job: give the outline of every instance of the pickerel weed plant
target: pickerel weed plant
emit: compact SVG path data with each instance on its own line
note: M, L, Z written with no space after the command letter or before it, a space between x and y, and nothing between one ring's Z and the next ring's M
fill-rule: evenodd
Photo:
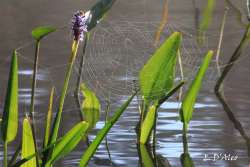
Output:
M143 104L141 116L140 121L140 143L145 144L148 140L154 126L155 126L157 117L157 111L162 102L162 99L165 99L165 97L169 97L169 94L173 88L174 81L175 77L175 71L177 58L177 54L181 44L181 35L179 32L175 32L169 37L153 55L144 66L140 72L139 76L140 88L141 95L143 99ZM148 111L146 117L145 115L146 111Z

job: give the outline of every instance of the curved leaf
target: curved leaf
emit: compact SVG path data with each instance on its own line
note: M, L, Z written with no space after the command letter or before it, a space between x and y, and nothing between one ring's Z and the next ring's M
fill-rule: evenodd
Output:
M29 157L31 155L35 154L35 145L32 131L30 123L28 119L26 117L23 121L23 126L22 143L22 151L21 153L22 159ZM26 162L22 165L20 166L23 167L35 167L36 165L36 157L33 157L33 158Z
M62 137L61 141L55 145L53 152L51 156L46 165L47 166L49 166L53 164L54 162L70 153L76 146L80 141L85 134L88 128L88 123L87 123L83 121L74 126L66 135Z
M175 68L177 57L177 52L180 46L181 42L181 34L178 32L174 32L164 43L154 54L149 60L143 68L140 73L139 79L140 81L140 89L144 99L147 102L158 100L167 92L171 89L173 84L175 73Z
M211 61L213 55L213 51L209 51L205 57L202 64L201 64L200 68L195 77L195 78L192 83L188 89L187 93L184 98L181 106L180 117L181 115L181 120L184 124L188 124L192 117L193 110L197 96L201 87L202 81L204 76Z
M91 90L87 88L85 84L81 84L81 91L84 97L84 98L81 108L82 106L82 113L83 111L85 121L89 123L89 130L93 128L96 124L99 119L100 108L100 104L99 100L96 96Z
M82 167L88 166L87 165L88 163L91 158L94 154L100 144L105 136L106 136L109 131L116 122L120 117L121 115L126 109L136 94L136 91L121 107L117 109L117 110L110 120L108 121L107 122L104 126L98 133L94 140L93 141L87 149L81 158L79 166Z
M1 127L3 141L7 143L13 141L15 138L17 134L18 128L18 62L16 52L15 50L13 53L9 75L8 85L5 102L2 120Z
M56 28L49 26L40 26L42 27L38 27L32 30L32 36L35 40L39 41L44 37L48 35L48 34L53 32L56 31Z

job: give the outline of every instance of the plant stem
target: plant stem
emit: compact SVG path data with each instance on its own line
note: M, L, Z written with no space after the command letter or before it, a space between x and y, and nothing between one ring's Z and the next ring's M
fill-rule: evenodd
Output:
M84 120L84 118L81 108L81 102L79 94L80 90L80 85L82 81L82 77L83 69L85 54L87 45L88 37L87 35L84 39L84 43L82 57L81 55L80 65L78 69L78 75L76 87L75 92L75 97L77 105L79 109L79 114L82 121Z
M4 142L4 167L7 167L8 163L8 159L7 146L7 142Z
M228 62L226 66L223 70L220 77L216 83L215 88L215 92L221 91L220 90L220 88L222 83L233 66L236 60L237 61L241 55L242 52L246 44L248 43L250 35L250 24L248 24L248 26L242 39L240 43L236 49L232 56Z
M49 144L54 143L56 141L58 133L62 113L65 99L67 92L68 87L70 78L72 72L73 64L74 64L77 53L78 47L79 45L79 41L74 40L72 46L72 51L71 55L69 59L69 64L68 64L65 78L62 92L60 98L59 106L58 111L56 115L56 118L53 125L52 131L52 135L50 139Z
M38 41L36 42L35 57L33 69L32 83L31 98L30 113L30 117L32 117L33 119L34 105L35 90L36 88L36 77L38 66L39 51L40 45L40 41Z
M36 153L38 151L37 148L37 144L35 132L34 120L33 116L34 117L33 113L34 113L35 96L36 85L37 81L36 83L36 78L38 67L39 53L40 45L40 41L38 41L40 40L36 41L35 52L35 58L33 67L32 84L31 101L30 108L29 117L31 121L31 127L33 135L35 145L35 149ZM36 158L37 166L39 167L39 156L37 153Z

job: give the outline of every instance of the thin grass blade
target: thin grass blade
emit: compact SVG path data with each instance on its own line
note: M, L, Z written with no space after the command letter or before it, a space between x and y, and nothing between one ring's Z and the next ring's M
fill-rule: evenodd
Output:
M55 88L53 87L51 91L50 96L48 111L46 121L46 127L45 131L44 140L43 148L46 148L48 144L50 133L51 126L52 112L53 100Z
M50 166L56 161L70 153L77 145L85 134L88 128L88 123L83 121L73 127L66 135L62 137L61 141L55 145L51 158L50 158L45 166Z
M120 117L121 115L126 109L136 94L138 92L135 92L121 107L117 109L115 113L111 118L109 121L108 120L102 129L101 129L94 140L87 149L81 158L79 166L82 167L88 166L87 165L89 161L96 151L98 147L102 141L103 139L107 134L112 127Z
M197 96L201 87L202 81L204 77L210 63L212 59L213 55L213 51L209 51L205 57L202 64L201 64L200 68L195 77L195 78L188 89L188 90L183 100L181 107L180 115L181 119L182 122L187 125L189 122L191 120L194 107Z
M16 51L13 52L13 53L9 75L8 86L5 101L4 107L2 120L1 125L1 129L2 137L4 142L8 143L14 140L17 134L18 128L18 61L16 53Z

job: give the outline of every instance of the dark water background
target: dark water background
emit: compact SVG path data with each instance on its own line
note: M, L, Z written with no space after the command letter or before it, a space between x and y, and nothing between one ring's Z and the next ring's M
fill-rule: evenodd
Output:
M51 1L47 0L25 0L21 1L15 0L0 0L0 6L0 111L2 112L7 83L11 52L14 48L18 48L19 59L20 93L20 117L24 116L29 110L31 76L34 51L34 45L30 33L34 27L42 25L52 25L59 27L58 31L42 41L40 63L38 74L38 87L36 93L36 106L35 110L36 130L39 145L43 144L44 122L48 104L50 88L56 86L56 99L57 103L63 83L64 73L69 55L71 42L70 31L70 20L73 13L79 9L89 9L96 1L88 0L76 0L72 1L62 0ZM84 82L95 91L102 102L102 111L106 106L105 100L110 98L112 111L123 102L131 93L133 82L137 77L138 71L143 65L155 49L153 45L155 33L160 23L163 5L163 0L118 0L113 7L105 20L98 25L93 32L87 50L83 74ZM189 152L196 166L204 167L209 166L249 166L249 160L246 142L232 122L214 94L213 88L218 75L214 61L209 70L197 102L195 111L188 135L189 147ZM181 31L183 35L183 43L182 54L185 77L191 79L199 64L205 52L209 49L216 49L219 36L219 30L224 12L225 4L223 0L217 1L212 24L207 34L207 40L203 46L199 46L196 42L196 30L195 11L201 11L206 4L206 0L169 0L169 19L161 38L161 42L170 34L175 31ZM105 166L124 166L131 167L140 165L136 143L136 134L134 129L139 117L136 100L134 100L107 136L110 155L109 157L105 143L101 145L88 165L92 167ZM246 134L250 134L249 118L250 92L249 86L250 82L250 67L249 49L245 49L239 61L235 62L234 67L226 79L224 86L224 93L227 101L236 119L241 122ZM180 157L183 151L182 140L182 125L178 118L178 110L179 104L175 96L160 108L157 130L157 143L156 154L173 166L181 166ZM237 13L230 7L226 23L221 55L222 68L238 45L244 32L244 27L237 22ZM74 124L80 120L73 95L75 85L76 71L74 72L64 108L60 134L65 134ZM55 165L64 167L77 166L85 147L85 143L80 143L76 150ZM238 156L237 161L203 161L204 154L225 153ZM243 20L246 21L246 0L232 0L233 4L240 9L243 15ZM91 141L96 133L104 124L104 113L102 112L102 119L98 123L95 130L90 135ZM9 153L13 153L18 143L17 141L9 145ZM0 143L0 164L2 164L3 154L3 147ZM22 119L20 118L19 138L20 136ZM75 71L79 66L77 61Z

